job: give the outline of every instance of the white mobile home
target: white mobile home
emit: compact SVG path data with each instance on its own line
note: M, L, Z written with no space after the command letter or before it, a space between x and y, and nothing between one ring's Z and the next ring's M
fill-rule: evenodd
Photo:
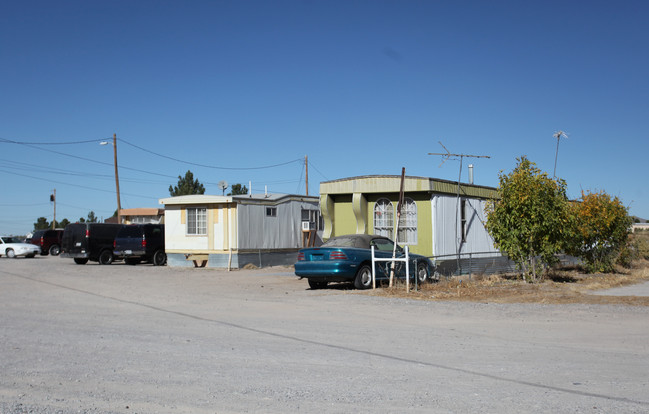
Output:
M158 201L165 206L165 248L167 253L169 266L183 267L190 266L203 266L223 268L239 268L251 263L259 267L273 265L289 265L295 263L297 250L305 244L305 235L310 235L316 244L320 239L321 227L319 209L319 197L281 194L258 194L254 195L220 196L210 195L191 195L165 198Z

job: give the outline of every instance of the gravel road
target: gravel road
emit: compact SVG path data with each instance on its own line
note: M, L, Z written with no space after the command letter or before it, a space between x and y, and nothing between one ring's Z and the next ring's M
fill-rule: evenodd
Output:
M146 265L75 265L71 259L49 257L0 259L0 412L5 413L484 413L649 413L649 308L643 307L580 305L549 305L431 302L381 298L345 289L311 290L287 268L252 270L176 269Z

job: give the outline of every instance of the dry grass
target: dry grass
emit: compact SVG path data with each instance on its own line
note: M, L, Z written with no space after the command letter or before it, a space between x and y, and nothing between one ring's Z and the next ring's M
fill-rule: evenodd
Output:
M593 291L629 285L649 280L649 261L636 262L633 269L621 269L616 274L585 274L578 269L568 269L554 270L543 282L535 284L524 282L515 275L466 276L443 279L438 283L426 284L420 290L406 293L404 282L400 281L397 286L370 291L371 294L389 297L401 297L414 299L438 301L442 300L502 303L538 303L557 304L576 303L599 304L619 304L641 306L649 306L649 297L592 295Z

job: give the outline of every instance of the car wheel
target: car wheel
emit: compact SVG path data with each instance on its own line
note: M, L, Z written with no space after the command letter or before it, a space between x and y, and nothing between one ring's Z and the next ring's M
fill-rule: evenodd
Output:
M58 256L60 253L60 246L55 244L53 245L51 245L49 249L49 254L53 256Z
M326 288L326 287L328 284L328 282L324 281L315 281L310 279L309 278L308 283L311 289L313 289L313 290Z
M356 274L355 280L354 284L357 289L368 289L372 287L372 273L370 265L364 265L359 268Z
M113 261L113 255L111 251L109 250L105 250L100 253L98 260L99 264L104 265L108 265L112 263Z
M160 250L159 250L154 253L154 254L152 262L154 266L161 266L165 264L167 260L167 257L164 251Z
M86 258L74 258L74 262L77 264L82 265L87 263L88 261L88 259Z
M424 263L419 263L417 267L417 280L418 284L422 284L428 281L429 277L429 273L428 266Z
M6 252L6 256L9 258L14 258L16 257L15 253L13 249L7 249Z

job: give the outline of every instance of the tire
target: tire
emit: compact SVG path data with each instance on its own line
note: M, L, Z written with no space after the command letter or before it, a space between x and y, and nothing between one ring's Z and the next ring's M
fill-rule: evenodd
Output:
M166 264L167 258L167 257L164 251L160 250L159 250L154 253L153 257L152 262L154 266L161 266Z
M429 273L428 266L424 263L419 263L417 267L417 271L416 275L418 284L420 285L425 283L428 282L429 278Z
M316 281L309 279L308 282L310 288L314 290L326 288L328 284L328 282L324 281Z
M56 244L54 244L50 246L49 251L48 251L51 256L58 256L60 253L60 246Z
M356 288L361 290L368 289L372 287L372 271L370 265L364 265L359 268L356 274L354 284Z
M74 262L77 264L82 265L86 264L88 261L88 259L86 258L74 258Z
M112 252L109 250L105 250L100 253L98 260L99 264L104 265L108 265L112 263L114 258Z
M6 256L9 258L14 258L16 257L15 253L13 249L7 249L6 252Z

